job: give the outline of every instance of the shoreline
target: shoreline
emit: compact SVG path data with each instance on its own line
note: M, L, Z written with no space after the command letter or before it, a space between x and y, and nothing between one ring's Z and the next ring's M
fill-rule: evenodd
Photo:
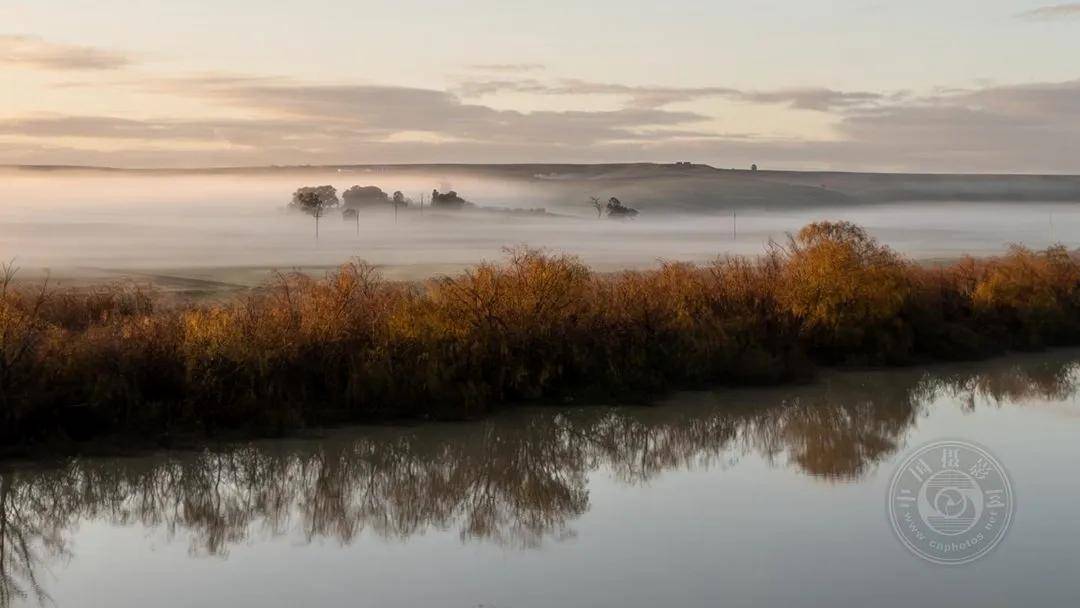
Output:
M136 459L170 455L195 455L201 452L227 452L251 447L259 449L284 441L303 445L358 436L393 434L413 431L438 432L438 428L453 429L460 425L472 425L546 412L555 415L593 408L618 412L670 407L687 408L687 402L696 403L720 393L737 400L732 406L744 411L750 398L769 397L768 407L775 407L777 390L799 392L815 388L826 389L835 381L847 382L850 376L925 373L942 381L951 375L994 373L1004 366L1028 369L1033 365L1049 361L1056 363L1064 357L1080 360L1080 346L1061 346L1032 351L1005 351L981 358L950 361L939 360L915 362L908 365L863 367L831 366L818 368L814 376L804 381L764 385L745 385L735 384L677 388L657 394L641 395L637 398L583 403L576 400L560 402L527 402L499 404L485 415L467 419L431 419L405 418L320 424L292 429L283 434L254 434L243 429L233 429L212 435L190 432L171 437L167 443L124 435L100 437L81 442L52 440L42 444L0 449L0 468L53 467L71 458L110 459Z

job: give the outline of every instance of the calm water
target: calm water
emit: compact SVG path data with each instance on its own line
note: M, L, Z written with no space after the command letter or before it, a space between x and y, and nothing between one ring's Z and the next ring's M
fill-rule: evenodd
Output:
M80 606L826 606L1067 606L1080 597L1080 482L1076 473L1080 458L1080 351L1061 351L970 364L891 371L828 373L811 386L680 394L653 408L527 408L476 423L337 431L317 439L270 441L140 458L79 460L52 466L7 466L0 485L0 556L2 604ZM895 465L916 446L940 438L970 439L987 447L1008 468L1019 507L1005 541L985 559L963 567L935 566L913 557L895 538L886 517L886 488Z

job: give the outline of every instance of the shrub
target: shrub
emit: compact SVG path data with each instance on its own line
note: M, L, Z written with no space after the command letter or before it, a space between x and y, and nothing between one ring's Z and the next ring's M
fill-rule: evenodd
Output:
M1020 246L1012 246L1005 257L989 261L974 287L972 295L976 313L981 317L981 322L989 327L997 326L1000 337L1014 346L1025 347L1039 346L1046 343L1057 344L1074 342L1080 334L1080 264L1061 246L1052 247L1042 252L1035 252Z
M822 222L806 226L790 239L787 248L781 250L783 273L779 298L782 306L799 320L808 349L828 360L869 361L874 362L904 359L911 351L908 329L900 314L912 292L909 265L895 253L872 238L862 228L847 222Z
M5 266L0 287L0 442L11 444L57 435L81 438L110 432L166 437L179 431L245 428L276 434L304 424L410 416L452 418L477 416L502 402L644 396L675 387L794 380L810 375L811 363L902 363L916 359L973 357L1005 348L1080 342L1080 263L1060 246L1039 253L1017 247L998 260L964 260L935 268L912 265L850 223L813 224L759 258L720 258L705 266L668 262L653 270L595 274L577 258L521 248L509 251L505 264L485 263L459 275L416 284L386 283L369 264L349 263L319 279L296 273L280 274L263 287L220 304L178 304L133 283L84 290L16 289L11 268Z

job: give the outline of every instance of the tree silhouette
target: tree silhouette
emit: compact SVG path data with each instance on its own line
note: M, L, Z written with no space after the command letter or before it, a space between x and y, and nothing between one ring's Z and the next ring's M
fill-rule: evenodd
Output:
M389 196L380 188L376 186L362 186L354 185L343 192L342 196L346 207L352 208L371 207L379 207L390 202Z
M315 217L315 236L317 241L319 234L319 219L324 213L326 209L338 206L340 202L338 198L336 189L330 185L312 187L301 187L294 192L290 206Z
M326 207L325 201L316 192L302 192L296 198L296 203L299 208L306 213L313 216L315 223L315 237L317 241L319 237L319 220L323 213Z
M608 216L618 219L626 219L636 217L639 212L635 209L625 206L617 197L611 197L606 206Z

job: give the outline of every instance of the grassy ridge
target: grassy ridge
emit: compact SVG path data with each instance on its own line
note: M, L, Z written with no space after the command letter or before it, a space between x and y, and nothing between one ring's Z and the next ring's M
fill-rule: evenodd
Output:
M758 259L724 258L703 266L668 262L657 270L598 275L572 257L517 249L504 264L483 264L461 275L418 284L387 283L363 263L347 264L322 279L284 273L262 289L224 305L168 307L151 294L131 286L76 292L18 289L5 280L0 295L0 444L23 443L46 437L127 433L153 437L177 431L251 428L270 433L317 422L401 417L471 417L503 402L584 394L594 398L648 394L676 387L721 383L775 383L807 377L817 364L902 364L918 360L968 358L1008 349L1080 343L1080 264L1061 247L1035 252L1015 247L1004 257L929 269L906 261L850 223L814 223Z

